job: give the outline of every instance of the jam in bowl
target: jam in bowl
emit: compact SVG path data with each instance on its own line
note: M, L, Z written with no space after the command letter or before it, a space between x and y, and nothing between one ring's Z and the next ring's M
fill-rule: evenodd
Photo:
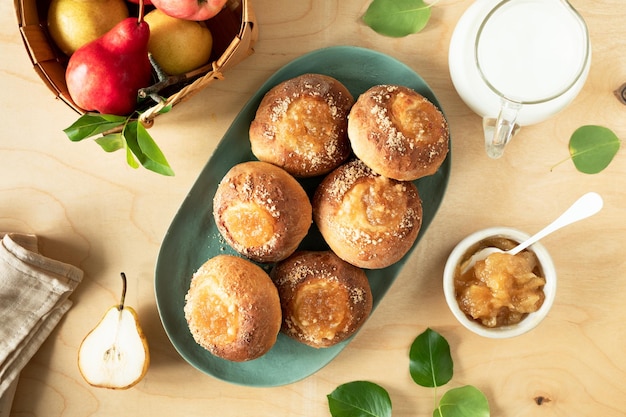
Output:
M468 267L469 259L478 251L486 247L496 247L504 251L510 250L530 236L514 228L494 227L476 232L462 240L452 251L445 265L443 282L446 301L455 318L466 328L479 335L491 338L506 338L520 335L529 331L538 325L546 316L554 301L557 279L554 264L546 248L541 243L536 243L516 255L496 252Z

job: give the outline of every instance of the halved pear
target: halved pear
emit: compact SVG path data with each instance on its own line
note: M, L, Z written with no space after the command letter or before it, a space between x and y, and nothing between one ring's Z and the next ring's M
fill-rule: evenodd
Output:
M126 277L122 272L123 288L120 304L110 308L92 331L85 338L80 345L78 353L78 367L84 379L92 386L113 389L126 389L132 387L142 379L148 370L150 360L148 344L145 336L140 326L137 314L133 308L124 306L126 287Z

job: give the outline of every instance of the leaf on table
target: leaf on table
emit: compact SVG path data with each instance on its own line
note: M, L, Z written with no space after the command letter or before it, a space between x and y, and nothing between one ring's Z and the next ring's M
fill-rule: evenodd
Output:
M108 131L122 125L126 122L127 118L122 116L110 115L95 113L85 113L69 127L63 130L71 141L79 141Z
M579 128L572 134L569 144L569 152L575 166L578 171L589 174L595 174L600 172L608 166L620 148L620 140L613 131L603 126L587 125Z
M439 407L433 411L433 417L489 417L490 413L488 400L482 392L473 386L468 385L462 387L451 389L443 395L439 403Z
M327 396L330 412L333 417L364 417L368 416L377 417L391 417L392 405L388 392L380 386L374 383L367 381L355 381L338 386L332 393Z
M441 335L429 328L427 328L422 334L418 335L411 346L409 354L410 366L410 374L413 380L419 385L425 387L436 387L444 385L451 380L453 373L453 363L448 342Z
M419 32L425 27L429 20L431 15L431 6L427 4L422 0L373 0L363 16L363 21L376 32L386 36L395 37L402 37Z

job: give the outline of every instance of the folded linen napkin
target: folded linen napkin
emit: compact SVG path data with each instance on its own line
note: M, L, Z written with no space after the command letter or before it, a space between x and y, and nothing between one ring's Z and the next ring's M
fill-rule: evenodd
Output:
M39 253L36 235L0 233L0 318L0 398L10 388L23 368L34 355L72 304L68 298L83 278L83 271L71 265L47 258Z

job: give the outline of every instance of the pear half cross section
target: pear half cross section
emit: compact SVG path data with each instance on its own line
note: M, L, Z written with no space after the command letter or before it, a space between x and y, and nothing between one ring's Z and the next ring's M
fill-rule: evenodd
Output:
M126 290L126 277L122 272L123 288L121 302L109 308L99 322L81 343L78 353L78 365L82 376L91 386L113 389L127 389L138 383L145 375L149 366L150 358L147 341L139 323L138 316L133 308L124 306L124 302Z

